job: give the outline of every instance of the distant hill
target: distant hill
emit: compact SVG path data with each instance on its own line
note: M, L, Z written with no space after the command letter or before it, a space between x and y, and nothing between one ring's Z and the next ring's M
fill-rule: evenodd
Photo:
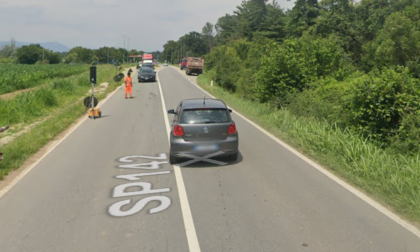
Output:
M19 47L26 45L33 44L40 44L43 48L54 51L55 52L67 52L71 49L66 46L57 42L44 42L36 43L24 42L20 42L16 41L16 45ZM10 41L0 41L0 48L1 48L5 45L11 44L10 43Z

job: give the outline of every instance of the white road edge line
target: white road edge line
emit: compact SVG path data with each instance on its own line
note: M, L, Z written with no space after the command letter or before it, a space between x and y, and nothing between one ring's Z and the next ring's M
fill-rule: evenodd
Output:
M305 156L293 148L270 133L241 114L237 112L233 111L233 112L252 125L268 136L282 146L297 156L328 177L352 193L385 215L412 233L420 239L420 230L416 227L403 219L399 216L386 208L371 198L361 191L353 187L349 184L340 178L336 176L321 166ZM211 97L216 98L212 95L190 80L184 76L189 82L198 88ZM183 76L182 74L178 72L180 74Z
M196 232L192 215L189 204L186 190L181 171L179 165L173 165L180 201L183 218L189 249L190 252L201 252ZM170 140L169 136L170 132L169 121L165 104L162 90L159 78L157 75L157 80L160 92L161 99L163 112L168 138L168 142L170 145Z
M8 192L26 175L37 165L50 153L62 142L72 133L84 122L89 118L84 115L85 118L83 119L73 126L70 129L64 136L63 138L62 138L49 148L42 156L29 166L26 168L21 172L8 184L4 188L0 190L0 199ZM99 106L103 105L110 97L112 97L121 87L122 86L118 87L103 100L97 104Z

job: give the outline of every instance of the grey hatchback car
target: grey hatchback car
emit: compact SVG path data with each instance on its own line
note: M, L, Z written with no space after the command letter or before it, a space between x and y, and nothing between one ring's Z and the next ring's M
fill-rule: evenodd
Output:
M219 152L218 156L212 156L212 158L225 157L230 161L236 161L238 154L238 134L235 123L232 119L230 115L231 110L227 108L226 104L222 100L216 99L200 98L202 99L187 99L180 102L177 108L168 110L168 114L174 114L171 127L170 140L170 163L174 164L178 163L179 159L187 154L201 157Z

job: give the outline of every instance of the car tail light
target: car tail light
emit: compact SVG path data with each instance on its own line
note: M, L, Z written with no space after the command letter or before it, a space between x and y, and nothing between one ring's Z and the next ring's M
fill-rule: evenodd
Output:
M230 134L235 134L236 132L236 126L233 122L228 128L228 129L227 133Z
M175 126L173 131L173 135L176 136L183 136L184 134L184 132L182 126L176 125Z

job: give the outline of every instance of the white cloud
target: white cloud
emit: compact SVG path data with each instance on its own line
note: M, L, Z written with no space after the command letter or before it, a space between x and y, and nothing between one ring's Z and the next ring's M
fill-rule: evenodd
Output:
M206 22L216 23L218 18L227 14L231 14L243 0L180 0L176 1L170 0L127 0L123 2L114 0L3 0L0 3L0 41L8 41L12 37L19 41L33 43L56 41L69 47L80 46L91 48L97 48L105 46L123 47L123 34L130 38L130 48L149 51L162 50L162 46L169 40L177 40L182 36L192 31L200 32ZM277 2L283 7L292 7L295 3L281 0Z

